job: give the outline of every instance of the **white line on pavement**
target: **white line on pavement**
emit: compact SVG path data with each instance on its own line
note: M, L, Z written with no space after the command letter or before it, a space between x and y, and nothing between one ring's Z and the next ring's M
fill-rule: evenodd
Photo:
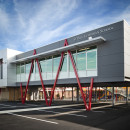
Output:
M8 110L0 111L0 114L9 113L19 112L32 111L38 110L51 109L56 108L69 107L74 106L81 105L83 104L73 104L71 105L67 105L55 106L43 107L29 108L24 109L26 108L22 109L12 110ZM84 108L84 110L85 110L85 109Z
M3 108L17 108L21 107L25 108L26 107L30 107L28 106L9 106L5 107L0 107L0 109Z
M13 105L9 105L1 104L0 105L5 106L11 106Z
M12 113L7 113L9 114L20 117L26 118L34 120L36 120L49 123L55 124L59 124L59 123L51 121L40 119L31 117L20 115Z
M86 118L87 116L75 114L70 114L70 110L69 112L59 112L51 111L43 110L39 110L37 111L42 111L54 113L60 115L71 115L75 116L84 117Z
M97 112L106 113L103 111L93 111L92 109L92 112Z
M29 104L25 103L25 105L30 106L38 106L40 105L33 104Z

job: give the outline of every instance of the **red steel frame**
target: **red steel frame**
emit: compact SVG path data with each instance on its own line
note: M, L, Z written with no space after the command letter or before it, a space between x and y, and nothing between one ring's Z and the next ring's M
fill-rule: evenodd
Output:
M69 56L71 60L71 61L76 77L78 85L80 89L81 94L83 99L86 110L91 110L91 102L92 96L93 80L95 79L91 78L91 80L89 95L89 104L87 105L84 93L83 92L82 88L78 75L77 71L75 66L73 57L69 49L68 51ZM58 78L60 72L60 68L61 69L64 56L64 52L62 52L61 55L61 57L58 69L56 76L55 82L54 83L53 88L51 92L50 103L49 101L49 106L51 106L52 101L54 94L54 92ZM22 103L24 103L26 99L26 95L30 79L32 70L33 69L34 59L32 59L32 61L29 75L28 80L26 87L24 99L23 100L22 86L22 82L20 86L21 90L21 95ZM47 106L48 104L48 102L45 89L43 82L40 68L39 64L38 59L35 59L37 63L40 77L42 86L44 93L46 104ZM67 39L65 39L64 47L65 46L69 45L68 44ZM34 55L36 54L36 50L34 50Z
M34 59L32 59L31 66L29 74L28 81L26 87L24 98L23 100L22 84L21 82L20 86L21 90L21 94L22 104L24 104L26 99L26 96L27 92L30 79L31 75L32 70L33 72ZM38 67L40 77L42 86L44 92L45 102L46 100L46 105L48 105L47 96L46 95L45 88L43 82L41 73L39 63L37 58L36 60ZM37 54L36 53L36 50L35 49L33 55Z

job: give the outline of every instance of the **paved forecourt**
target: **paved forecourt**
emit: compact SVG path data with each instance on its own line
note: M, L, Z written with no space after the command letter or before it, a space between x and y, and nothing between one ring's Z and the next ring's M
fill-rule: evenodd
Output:
M130 105L128 104L129 105L121 104L123 103L118 104L113 108L110 103L98 103L92 104L92 111L87 112L84 108L84 104L81 103L77 104L56 105L54 105L50 107L45 106L44 104L30 103L21 104L21 103L0 102L0 130L11 129L9 128L16 129L46 129L50 130L55 129L73 129L77 130L82 129L84 130L89 129L119 129L130 128L130 126L128 122L130 118Z

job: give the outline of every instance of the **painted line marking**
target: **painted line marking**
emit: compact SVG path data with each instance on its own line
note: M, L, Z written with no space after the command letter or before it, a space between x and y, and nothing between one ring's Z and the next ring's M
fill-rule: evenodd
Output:
M11 113L13 113L16 112L14 113L19 112L32 111L33 111L37 110L35 111L40 110L50 109L59 108L63 108L75 106L80 105L84 105L82 104L73 104L71 105L65 105L55 106L43 107L29 108L24 109L10 110L6 110L0 111L0 114ZM112 105L104 105L106 106L94 107L90 110L93 110L103 108L112 107ZM78 111L74 111L70 113L73 113L85 111L87 110L85 109L81 109ZM119 104L115 104L115 106L118 105L123 104L125 103L117 103Z
M9 114L20 117L26 118L34 120L36 120L49 123L55 124L59 124L59 123L51 121L40 119L27 116L20 115L12 113L7 113Z
M0 105L5 106L11 106L13 105L9 105L1 104Z
M30 106L41 106L39 105L33 104L29 104L25 103L25 105Z
M25 104L19 103L17 103L17 104L30 106L44 106L41 104L42 105L31 104L23 103Z
M64 115L71 115L81 117L85 117L86 118L88 116L74 114L70 114L70 112L61 112L63 113L59 112L51 111L43 110L39 110L37 111L42 111L49 112L57 114L53 116Z
M57 108L68 107L80 105L84 105L82 104L75 104L71 105L66 105L56 106L42 107L30 108L22 109L12 110L8 110L0 111L0 114L10 113L19 112L32 111L39 110L50 109ZM84 108L84 110L85 110L85 109Z
M17 108L21 107L25 108L26 107L30 107L28 106L9 106L5 107L0 107L0 109L3 108Z
M67 108L59 108L62 109L66 109L73 110L77 110L79 109Z
M92 112L97 112L106 113L103 111L93 111L92 109Z

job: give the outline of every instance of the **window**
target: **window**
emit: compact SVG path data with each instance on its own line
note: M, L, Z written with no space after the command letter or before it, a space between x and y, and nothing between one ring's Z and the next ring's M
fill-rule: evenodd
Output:
M38 65L36 61L35 62L35 72L38 73L39 73ZM38 60L39 65L40 69L41 73L42 71L41 64L41 60Z
M17 65L16 68L16 74L20 74L20 65Z
M46 72L52 72L52 57L50 57L46 59Z
M53 72L57 72L60 61L60 56L57 56L53 58Z
M0 79L3 79L3 59L0 59Z
M67 55L65 55L63 61L61 71L66 72L67 72ZM59 65L58 64L58 66L59 66Z
M87 54L87 68L88 70L92 69L96 69L97 68L96 65L96 61L97 63L96 59L97 55L96 50L92 50L94 51L88 51Z
M22 63L20 69L21 67L21 74L24 73L25 73L25 65L23 64Z
M44 59L45 60L41 60L40 62L41 68L41 70L44 74L46 71L46 60Z
M73 58L73 60L76 66L76 51L72 51L71 53ZM69 71L72 72L74 71L70 57L69 58Z
M81 71L86 70L86 51L81 51L83 52L78 52L77 55L77 67L78 71Z
M25 67L26 74L29 74L30 72L31 67L31 63L26 63L26 69Z

